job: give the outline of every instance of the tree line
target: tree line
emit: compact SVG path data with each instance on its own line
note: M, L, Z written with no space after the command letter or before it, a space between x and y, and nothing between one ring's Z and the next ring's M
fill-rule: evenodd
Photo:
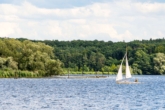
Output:
M71 41L65 41L51 40L39 41L44 43L54 48L53 52L56 58L63 62L63 68L68 69L74 71L90 72L93 71L110 72L116 74L117 72L122 59L125 53L127 47L128 58L131 71L133 74L146 75L160 75L165 74L165 39L163 38L161 39L140 40L136 40L128 42L123 41L119 42L115 42L109 41L107 42L95 40L93 41L75 40ZM33 42L39 42L35 41Z
M50 40L46 40L42 41L38 40L30 40L22 38L13 39L11 38L0 38L0 77L42 77L46 76L57 75L66 73L70 71L78 73L87 73L96 72L101 71L99 72L105 73L116 74L122 59L127 49L128 58L131 71L133 74L146 75L161 75L165 74L165 39L136 40L128 42L123 41L119 42L115 42L109 41L108 42L95 40L91 41L79 40L66 41Z

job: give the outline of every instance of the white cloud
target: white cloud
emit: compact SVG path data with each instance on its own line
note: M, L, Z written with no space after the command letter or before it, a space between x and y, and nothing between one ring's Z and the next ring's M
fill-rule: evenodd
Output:
M7 37L12 34L16 32L18 27L16 23L0 22L0 36L5 37ZM16 30L15 31L15 29L16 29Z
M163 4L159 3L136 3L135 6L138 10L139 11L146 14L147 13L156 13L160 11L161 11L165 12L165 4L161 3Z
M148 39L154 36L160 37L164 37L165 33L164 25L165 9L165 4L161 3L148 3L132 2L130 0L126 1L122 1L102 3L93 3L92 5L88 5L83 7L77 7L66 9L52 9L40 8L35 6L28 2L23 2L22 5L0 4L0 36L15 37L22 37L32 39L38 39L43 40L47 39L70 40L79 39L88 40L92 40L96 39L108 41L108 40L119 41L124 41L122 40L128 41L136 39Z
M159 37L164 37L164 34L160 31L157 32L157 33Z

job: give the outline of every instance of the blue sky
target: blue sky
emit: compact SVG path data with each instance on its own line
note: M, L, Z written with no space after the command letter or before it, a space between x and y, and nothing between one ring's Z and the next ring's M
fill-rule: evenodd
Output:
M94 40L115 41L127 41L147 39L154 39L161 38L165 37L165 20L164 22L165 14L165 0L80 0L19 0L0 0L0 37L5 37L18 38L22 37L24 38L40 40L75 40L79 39L84 40Z

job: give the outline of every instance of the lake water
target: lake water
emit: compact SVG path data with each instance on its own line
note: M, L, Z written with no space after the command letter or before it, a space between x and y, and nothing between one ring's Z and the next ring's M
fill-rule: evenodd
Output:
M121 84L115 84L115 76L110 76L109 78L105 78L91 79L90 78L84 79L52 79L54 78L48 79L44 78L38 79L0 79L0 110L147 110L145 109L152 110L159 110L165 109L165 76L135 76L142 84L131 84L127 85Z

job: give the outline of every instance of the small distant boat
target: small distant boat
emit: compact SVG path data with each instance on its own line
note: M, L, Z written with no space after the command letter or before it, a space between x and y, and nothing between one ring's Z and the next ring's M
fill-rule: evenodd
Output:
M137 78L134 82L130 82L129 79L132 78L131 73L129 67L127 56L127 50L123 58L120 66L118 71L116 79L116 83L121 84L133 84L136 83L134 84L139 83L141 82L138 82ZM126 64L126 69L125 78L123 78L122 67L122 65L125 58Z

